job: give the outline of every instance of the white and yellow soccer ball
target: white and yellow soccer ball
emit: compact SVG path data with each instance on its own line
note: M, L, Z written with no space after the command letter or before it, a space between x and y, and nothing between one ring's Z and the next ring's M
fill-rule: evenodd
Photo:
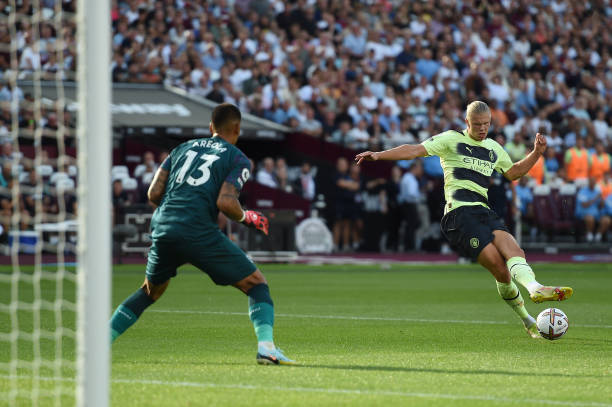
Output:
M561 338L567 331L569 327L569 322L567 316L562 310L555 308L549 308L542 311L537 317L536 322L539 333L544 338L550 340L555 340Z

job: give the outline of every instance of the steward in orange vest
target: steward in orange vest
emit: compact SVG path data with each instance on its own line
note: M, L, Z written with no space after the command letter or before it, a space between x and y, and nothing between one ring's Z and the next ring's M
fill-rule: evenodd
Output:
M596 152L589 157L589 176L595 178L599 182L603 180L603 177L606 172L610 171L610 156L605 150L602 142L597 142L596 147Z
M580 136L576 136L576 146L567 150L565 154L565 167L568 181L574 181L581 178L585 179L588 178L588 172L589 166L588 153L584 146L584 141Z
M602 197L603 201L604 200L611 194L612 194L612 171L608 171L604 176L604 179L599 182L598 185L600 189Z
M527 175L535 179L538 185L541 185L543 181L545 173L545 160L543 156L540 156L532 168L528 171Z

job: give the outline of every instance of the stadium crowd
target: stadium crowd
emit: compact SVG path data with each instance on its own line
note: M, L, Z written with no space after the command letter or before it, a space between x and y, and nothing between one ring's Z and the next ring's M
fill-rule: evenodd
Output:
M550 150L529 175L536 180L528 186L545 183L577 181L580 189L589 177L595 177L601 192L597 215L585 215L582 204L577 205L576 216L587 218L587 240L600 240L605 233L608 216L604 199L609 195L609 156L606 150L612 146L612 70L612 60L609 55L610 37L605 31L612 9L606 2L538 1L428 1L422 2L372 1L138 1L115 3L112 72L115 81L140 82L163 82L217 102L233 102L244 110L308 134L355 149L379 149L422 140L449 128L463 128L462 115L466 100L485 99L493 109L491 135L506 147L514 161L524 157L536 132L546 133ZM532 220L530 204L520 204L524 217ZM428 179L436 179L440 174L430 162ZM347 236L344 227L334 226L336 236ZM530 198L520 187L522 203ZM599 221L599 230L592 224Z
M540 160L525 180L515 186L498 177L491 180L499 189L501 214L511 221L515 201L525 221L535 225L538 195L571 184L577 201L573 216L584 221L587 241L605 239L612 214L610 160L612 141L612 59L610 55L611 37L607 29L612 13L612 7L605 1L578 2L558 0L525 1L447 0L415 1L245 0L113 0L112 5L112 77L115 82L164 83L214 101L235 103L244 111L288 126L295 131L354 149L380 149L424 140L444 130L462 128L465 103L478 98L487 101L493 110L490 136L502 144L515 162L524 156L537 131L546 134L549 147L546 157ZM363 209L376 213L395 211L408 220L419 214L434 222L441 217L441 170L436 158L416 163L399 163L387 180L359 182L359 189L377 199L365 201L349 178L362 179L355 167L337 162L338 191L333 226L336 246L355 247L363 243ZM17 24L17 38L11 38L6 20L0 22L0 38L17 42L20 74L26 75L40 69L48 78L72 78L75 62L74 23L66 18L60 31L50 21L57 7L74 12L74 2L40 1L50 22L41 24L37 31L25 19ZM406 248L421 248L430 221L418 226L406 221L399 240L394 231L387 233L388 249ZM256 181L292 190L277 162L264 159ZM0 102L8 103L28 98L6 82L0 88ZM10 71L10 54L0 52L0 70L6 74ZM0 136L8 134L9 118L0 118ZM31 2L17 2L21 13L31 13ZM64 47L59 53L52 50L60 38ZM0 8L6 15L9 5L1 1Z

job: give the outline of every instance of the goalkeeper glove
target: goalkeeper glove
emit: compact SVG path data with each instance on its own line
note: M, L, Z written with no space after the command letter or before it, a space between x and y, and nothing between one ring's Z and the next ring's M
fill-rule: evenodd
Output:
M254 228L262 232L266 235L268 235L269 227L269 222L266 216L264 216L261 212L249 210L243 212L243 219L240 221L248 227Z

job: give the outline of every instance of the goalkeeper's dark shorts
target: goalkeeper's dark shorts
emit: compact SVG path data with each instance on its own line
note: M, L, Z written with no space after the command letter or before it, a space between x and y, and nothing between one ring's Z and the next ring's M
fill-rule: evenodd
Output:
M441 220L441 231L448 241L450 245L460 256L469 258L476 261L483 248L494 240L493 230L500 230L509 232L502 219L493 211L481 205L476 205L472 206L462 206L447 213Z
M203 271L218 285L233 285L253 273L257 268L244 252L219 230L215 229L204 239L195 240L185 239L154 239L148 257L146 272L147 279L156 286L177 275L177 268L184 264L189 263Z

